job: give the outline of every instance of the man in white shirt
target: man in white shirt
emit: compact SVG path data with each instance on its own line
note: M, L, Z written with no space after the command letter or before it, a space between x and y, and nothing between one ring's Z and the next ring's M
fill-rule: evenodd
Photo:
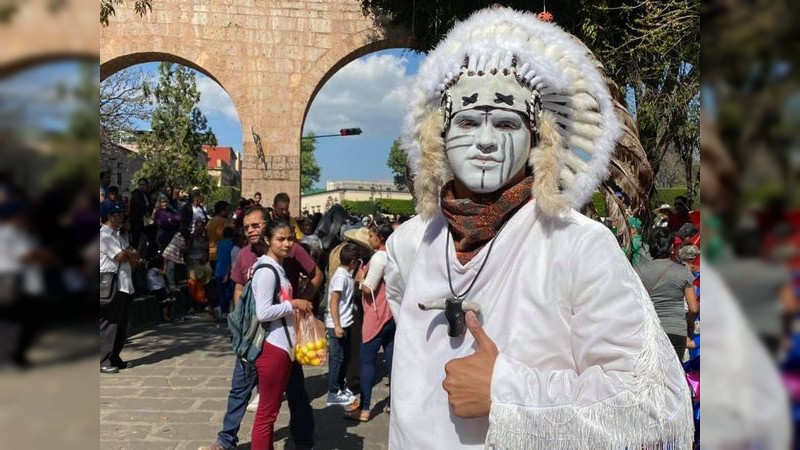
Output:
M693 433L691 399L681 367L641 283L609 230L577 212L604 177L621 129L610 92L594 58L580 42L553 24L542 22L533 14L497 8L479 11L451 31L420 67L410 104L403 141L413 172L418 216L399 227L387 241L386 294L397 325L391 388L390 448L503 449L538 448L691 448Z
M106 202L101 207L100 254L100 273L118 273L118 291L111 302L100 306L100 372L107 374L118 373L120 369L124 369L128 364L120 358L120 354L127 338L127 327L131 296L134 291L132 279L132 264L140 265L140 258L137 252L129 246L127 239L119 233L122 223L122 210L117 205Z

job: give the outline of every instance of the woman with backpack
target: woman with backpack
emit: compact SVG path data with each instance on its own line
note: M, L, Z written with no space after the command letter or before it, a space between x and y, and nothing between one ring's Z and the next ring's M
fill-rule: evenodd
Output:
M294 299L291 284L282 266L283 261L293 244L293 231L288 222L281 220L268 221L263 229L258 242L252 244L252 250L258 258L255 265L251 283L258 320L266 327L269 333L264 340L261 352L255 362L259 383L259 402L252 429L251 446L252 450L273 449L274 424L279 412L282 394L286 388L292 365L295 313L306 315L312 312L312 303L306 300Z

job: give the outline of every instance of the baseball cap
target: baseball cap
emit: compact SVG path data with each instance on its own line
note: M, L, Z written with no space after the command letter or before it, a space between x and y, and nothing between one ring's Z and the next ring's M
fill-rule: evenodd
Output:
M109 201L105 201L107 202L102 203L100 209L100 215L103 220L107 219L109 215L116 214L122 214L123 210L118 204Z

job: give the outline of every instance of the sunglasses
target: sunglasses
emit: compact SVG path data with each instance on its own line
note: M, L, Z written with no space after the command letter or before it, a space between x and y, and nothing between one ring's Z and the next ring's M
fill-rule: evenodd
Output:
M258 223L248 224L244 224L243 228L245 232L251 229L255 230L258 229L259 229L263 226L265 222L260 222Z

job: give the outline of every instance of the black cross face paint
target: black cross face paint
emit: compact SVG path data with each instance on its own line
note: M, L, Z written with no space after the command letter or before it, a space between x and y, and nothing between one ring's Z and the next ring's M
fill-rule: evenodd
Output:
M495 108L465 110L455 114L445 137L446 154L453 174L470 190L477 193L490 193L502 188L525 167L530 149L531 138L526 119L516 112Z

